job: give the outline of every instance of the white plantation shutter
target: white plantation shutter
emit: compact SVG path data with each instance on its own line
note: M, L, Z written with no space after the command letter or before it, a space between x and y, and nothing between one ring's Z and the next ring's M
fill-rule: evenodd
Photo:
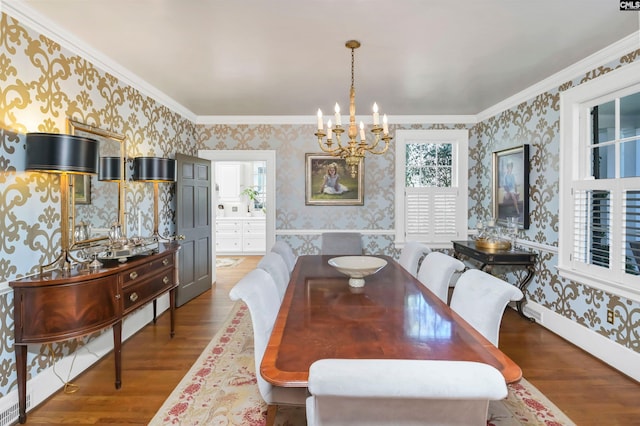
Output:
M609 249L611 241L611 196L609 191L575 189L574 194L574 236L573 261L579 263L609 268Z
M640 125L636 108L640 103L640 62L616 70L589 82L567 90L561 94L560 109L560 159L558 269L562 277L601 290L636 301L640 301Z
M431 188L405 188L405 206L406 240L412 240L438 242L447 242L460 237L456 224L456 216L458 192L457 188Z
M396 132L397 141L396 156L396 244L402 244L406 241L420 241L428 244L433 248L449 248L452 240L465 239L467 235L468 159L468 130L400 130ZM433 150L425 149L425 154L418 154L416 166L416 153L422 151L411 150L410 144L446 146L444 157L430 157ZM445 153L451 148L450 155ZM412 164L408 167L409 157Z

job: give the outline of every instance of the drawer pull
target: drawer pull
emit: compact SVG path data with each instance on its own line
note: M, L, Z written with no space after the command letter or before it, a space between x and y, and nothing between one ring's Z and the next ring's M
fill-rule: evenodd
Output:
M166 266L170 263L169 259L165 258L166 259L163 259L162 263L165 267Z
M135 279L138 277L138 273L135 271L134 271L129 274L130 279L134 280Z
M164 284L166 284L170 281L169 277L165 276L164 276L162 281L163 281Z
M115 297L116 300L118 300L122 297L121 296L120 294L116 294Z
M133 292L129 297L130 301L133 302L137 301L139 297L137 293L135 292Z

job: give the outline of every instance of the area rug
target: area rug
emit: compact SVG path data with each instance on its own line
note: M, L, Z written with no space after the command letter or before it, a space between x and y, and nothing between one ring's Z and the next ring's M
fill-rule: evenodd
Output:
M234 306L225 322L196 362L167 399L151 421L149 425L218 425L257 426L266 424L266 406L259 393L256 380L253 353L253 340L250 314L245 304L239 301ZM507 399L490 403L487 426L538 425L557 426L575 424L530 383L523 379L516 384L510 385ZM279 426L306 426L305 411L303 407L280 407L275 424Z
M217 257L216 260L216 268L232 267L236 266L242 262L244 258L237 258L227 257L221 258Z

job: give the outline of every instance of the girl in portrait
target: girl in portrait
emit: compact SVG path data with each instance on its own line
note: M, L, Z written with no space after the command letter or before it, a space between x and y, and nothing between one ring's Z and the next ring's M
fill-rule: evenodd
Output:
M337 171L338 167L337 163L333 162L327 166L323 181L322 187L320 192L326 194L338 195L347 192L348 188L344 185L340 183L340 176Z

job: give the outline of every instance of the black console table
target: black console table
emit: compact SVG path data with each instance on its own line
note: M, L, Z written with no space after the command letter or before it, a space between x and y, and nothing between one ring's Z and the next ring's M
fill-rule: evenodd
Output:
M527 275L517 284L518 288L522 291L525 296L521 300L516 302L517 311L523 317L535 323L535 319L529 317L524 314L522 307L523 302L526 302L526 288L532 279L535 271L535 265L537 257L537 253L520 250L498 250L478 248L473 240L467 241L453 241L454 257L459 259L463 256L473 259L481 263L480 269L490 274L493 266L514 266L525 267L527 271Z

